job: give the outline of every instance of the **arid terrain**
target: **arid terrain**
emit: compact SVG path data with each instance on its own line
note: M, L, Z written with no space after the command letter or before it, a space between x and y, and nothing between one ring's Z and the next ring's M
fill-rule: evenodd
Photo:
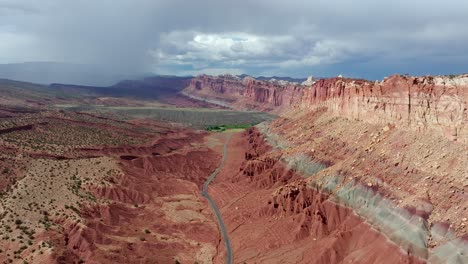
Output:
M216 225L209 209L201 197L199 188L219 160L219 155L202 144L205 133L152 121L127 122L84 114L53 112L42 112L2 122L1 146L3 150L2 154L1 201L1 261L7 263L17 262L40 263L172 263L176 260L207 262L214 257L219 238Z
M468 1L330 0L326 1L284 0L193 1L173 0L113 1L0 0L0 264L415 264L468 264Z
M185 92L221 101L239 109L260 109L279 113L280 117L272 122L259 125L233 140L231 159L212 187L213 195L221 208L232 242L235 259L239 263L342 263L468 263L468 202L467 198L468 184L467 112L468 76L424 77L393 76L380 83L340 78L321 80L304 87L297 84L281 84L231 76L202 76L193 80Z
M308 80L302 84L285 81L257 80L251 77L201 75L192 79L150 79L122 82L112 90L56 84L47 86L5 81L0 84L0 147L2 151L0 162L0 263L226 263L227 252L219 223L209 202L202 194L203 185L211 174L220 171L207 187L207 192L217 206L229 238L234 263L468 263L468 131L467 126L468 76L392 76L380 82L343 78ZM205 131L204 125L243 125L223 132ZM128 97L128 87L134 87L148 98ZM156 96L152 90L162 86L175 86Z

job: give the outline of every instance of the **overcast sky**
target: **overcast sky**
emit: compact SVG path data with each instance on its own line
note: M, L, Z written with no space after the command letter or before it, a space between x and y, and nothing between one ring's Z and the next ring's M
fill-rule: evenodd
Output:
M468 0L325 0L321 1L275 0L239 0L235 1L209 0L0 0L0 63L10 63L40 61L49 61L104 65L117 72L172 74L182 75L204 73L212 74L225 73L261 75L276 75L300 77L311 75L326 76L342 75L378 79L394 73L409 73L415 75L461 73L468 72Z

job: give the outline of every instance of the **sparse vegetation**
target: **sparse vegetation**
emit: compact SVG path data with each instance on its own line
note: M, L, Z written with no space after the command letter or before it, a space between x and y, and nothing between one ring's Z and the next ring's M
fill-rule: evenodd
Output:
M46 111L40 113L32 112L17 117L0 119L0 141L7 151L0 154L0 175L5 184L0 191L0 247L12 261L20 263L24 261L35 262L34 257L43 254L48 254L55 249L59 250L60 244L56 238L66 233L63 223L74 223L78 226L89 224L84 208L92 208L97 204L105 204L110 202L100 191L120 182L123 172L114 157L101 157L103 148L113 149L146 143L160 132L173 131L158 125L137 126L121 120L96 117L92 115L64 111L50 112ZM168 115L176 119L193 120L202 129L212 116L216 118L213 122L228 121L223 127L227 129L249 127L251 122L251 113L245 114L239 122L240 114L233 111L204 110L186 115L184 111L171 109ZM143 229L134 230L139 233L134 239L144 242L148 240L153 241L158 237L157 230ZM145 203L138 199L128 204L129 209L143 212L146 208ZM95 220L107 224L107 216L103 216ZM201 118L196 117L201 112L205 112ZM3 248L3 245L9 245L8 249ZM43 235L50 235L50 239ZM48 239L52 241L42 241Z
M233 125L257 124L263 121L270 120L274 118L272 115L261 112L251 112L228 110L194 108L149 107L114 107L92 106L82 106L78 107L72 107L66 109L78 111L86 111L112 113L123 116L127 116L129 119L134 118L150 118L156 120L166 121L185 124L200 129L204 129L208 126L216 126L220 124Z
M239 125L233 124L235 125L221 125L209 126L205 129L208 131L217 132L222 132L231 129L247 129L251 127L256 124L237 124Z
M449 76L448 74L448 77L449 79L453 79L457 77L457 75L450 74Z
M57 113L52 117L36 114L29 114L17 119L12 119L0 120L0 140L3 140L8 145L16 147L25 151L38 151L52 153L56 155L67 152L74 148L98 145L114 146L127 144L129 145L142 143L139 139L132 136L134 132L129 124L118 120L98 118L91 115L87 115L70 112ZM12 171L8 168L3 168L2 172L6 174ZM109 127L111 129L102 129L103 126ZM154 133L155 131L148 130L148 133ZM118 130L120 133L113 133Z

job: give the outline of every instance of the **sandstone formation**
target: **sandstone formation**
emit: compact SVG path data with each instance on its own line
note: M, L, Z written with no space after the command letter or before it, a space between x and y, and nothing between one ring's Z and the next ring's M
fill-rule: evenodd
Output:
M281 114L288 110L299 109L306 111L326 106L330 113L356 120L360 120L371 123L388 124L393 124L403 128L410 127L418 129L424 129L428 128L444 135L453 140L468 141L468 131L466 127L467 116L468 86L468 75L450 76L431 76L415 77L395 75L378 82L372 82L364 80L343 78L320 79L311 86L293 85L282 85L266 81L259 81L252 78L241 79L202 75L194 78L184 92L194 97L198 97L238 109L254 109L273 112Z
M403 252L394 244L388 242L386 237L378 232L362 218L354 214L353 210L337 203L332 196L323 192L318 188L312 188L309 182L288 167L272 150L258 131L253 130L233 140L229 167L221 171L220 177L211 189L221 207L231 238L236 263L345 263L349 262L366 263L425 263L413 254ZM233 174L232 167L240 166L242 171ZM215 260L222 264L223 254Z
M259 124L243 132L211 133L146 119L124 120L109 114L101 115L95 112L77 112L30 107L48 100L40 98L26 108L11 106L0 107L0 164L3 168L0 175L0 262L63 263L224 263L226 253L213 212L200 193L204 180L219 166L227 133L234 133L227 149L227 157L217 177L208 187L208 192L219 208L231 240L235 263L468 263L468 172L467 103L468 75L411 77L395 75L378 82L341 77L307 81L303 84L274 80L264 81L227 75L215 77L203 75L192 80L181 96L166 97L175 103L259 110L278 114L275 120ZM128 98L101 98L78 99L92 103L107 101L114 106ZM136 99L131 105L146 105ZM71 103L66 100L53 102Z
M466 149L442 137L432 138L427 132L421 139L417 133L361 123L354 123L341 118L328 117L322 112L303 114L298 118L280 119L267 126L261 126L233 139L229 147L230 151L225 167L209 190L220 208L230 234L235 261L242 263L348 263L465 263L468 250L467 233L468 204L466 198L468 183L466 176L467 160L459 155L466 154ZM219 263L223 262L223 245L216 259Z
M210 191L222 211L232 241L235 261L250 263L427 263L468 263L468 148L467 127L468 75L411 77L394 75L380 82L342 78L321 79L311 86L287 85L247 78L242 79L204 76L195 77L184 92L197 97L218 101L237 109L255 109L276 113L281 116L272 122L261 124L231 142L231 158ZM223 247L215 260L222 262Z

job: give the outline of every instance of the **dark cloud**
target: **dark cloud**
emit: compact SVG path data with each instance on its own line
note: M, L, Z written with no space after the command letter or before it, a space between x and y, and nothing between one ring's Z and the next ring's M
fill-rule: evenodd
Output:
M31 61L54 61L105 65L110 71L130 73L152 72L166 74L185 74L233 72L260 75L289 75L293 76L345 74L358 77L379 78L392 73L431 74L467 71L468 44L468 2L455 0L439 1L404 0L382 1L369 0L287 1L277 0L237 1L201 0L197 1L165 0L104 0L100 1L42 0L0 0L0 63Z

